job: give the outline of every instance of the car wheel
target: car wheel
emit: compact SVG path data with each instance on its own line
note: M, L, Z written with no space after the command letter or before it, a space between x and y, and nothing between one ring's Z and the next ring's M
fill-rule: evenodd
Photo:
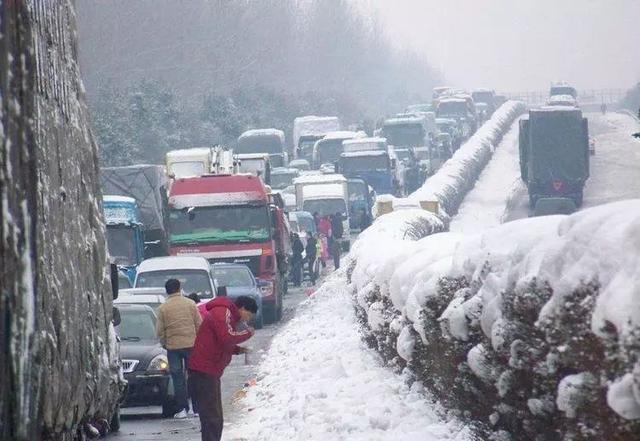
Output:
M120 429L120 405L118 404L115 409L114 413L109 424L110 430L112 432L118 432Z

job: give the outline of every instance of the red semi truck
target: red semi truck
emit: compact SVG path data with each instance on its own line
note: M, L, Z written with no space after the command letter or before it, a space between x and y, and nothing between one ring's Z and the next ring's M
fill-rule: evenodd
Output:
M169 242L171 255L192 255L203 256L211 262L228 262L246 264L258 280L263 296L263 316L268 321L278 321L282 314L282 298L287 286L288 254L289 233L283 210L275 204L261 179L253 175L239 174L235 175L208 175L178 179L172 182L169 193Z

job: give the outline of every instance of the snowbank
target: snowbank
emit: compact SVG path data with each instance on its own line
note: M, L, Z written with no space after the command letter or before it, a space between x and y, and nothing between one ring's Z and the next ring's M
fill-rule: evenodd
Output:
M435 174L425 181L422 187L408 197L414 200L428 200L439 201L441 207L447 215L451 216L455 214L468 191L473 187L478 177L491 158L493 152L505 133L509 130L514 120L526 110L524 103L515 101L509 101L498 109L486 123L464 144L454 154Z
M597 207L566 216L554 216L524 219L463 237L455 233L426 234L420 240L406 228L408 216L416 215L411 209L383 216L353 245L352 260L348 273L359 319L365 329L365 340L380 352L387 363L400 369L407 367L440 402L486 424L489 431L505 431L520 439L571 437L595 439L631 439L640 432L640 217L640 200L630 200Z
M454 419L445 420L436 405L425 400L421 385L415 381L410 387L403 376L390 373L372 351L364 347L359 335L344 276L332 278L311 298L299 308L297 315L274 340L267 356L261 364L257 385L251 387L244 401L249 413L246 418L239 418L240 424L225 433L225 439L276 440L319 440L324 439L367 440L418 439L426 441L471 440L471 433Z

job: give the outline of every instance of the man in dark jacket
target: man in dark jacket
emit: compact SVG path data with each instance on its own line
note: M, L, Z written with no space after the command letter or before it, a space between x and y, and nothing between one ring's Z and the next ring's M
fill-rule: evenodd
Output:
M313 236L311 232L308 232L307 241L305 250L309 273L312 284L315 285L316 277L315 267L315 263L317 255L317 240Z
M246 353L247 349L237 345L247 340L255 333L254 329L248 326L243 330L236 330L239 322L248 323L257 312L257 305L253 297L241 296L233 301L227 297L217 297L206 304L207 313L198 331L193 349L189 359L189 386L198 404L202 441L220 441L223 428L223 412L220 380L225 368L230 362L233 355Z
M342 222L343 221L342 214L338 212L331 217L331 225L332 235L334 238L341 239L344 233L344 228Z
M302 272L303 258L302 254L304 250L304 246L298 234L299 233L293 233L292 248L292 260L293 282L294 286L299 287L302 281Z

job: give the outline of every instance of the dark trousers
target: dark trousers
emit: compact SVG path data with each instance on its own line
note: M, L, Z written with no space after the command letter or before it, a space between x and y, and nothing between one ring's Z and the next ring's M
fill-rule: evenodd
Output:
M309 258L308 261L308 269L310 277L312 284L315 284L316 279L315 264L316 259L315 258Z
M184 348L180 349L167 349L167 355L170 372L172 378L174 390L175 399L177 407L177 412L183 409L188 411L189 409L188 397L186 379L186 367L188 363L188 359L192 348ZM193 399L194 408L194 412L197 412L197 400Z
M302 258L298 259L294 259L292 263L293 282L294 286L300 286L302 281L302 264L303 266Z
M199 408L199 417L201 425L201 437L202 441L221 441L223 426L223 413L220 378L212 375L207 374L197 371L189 370L190 388L192 395L196 398Z
M334 268L335 270L339 269L340 265L340 252L338 251L339 252L334 252L332 257L333 257Z

